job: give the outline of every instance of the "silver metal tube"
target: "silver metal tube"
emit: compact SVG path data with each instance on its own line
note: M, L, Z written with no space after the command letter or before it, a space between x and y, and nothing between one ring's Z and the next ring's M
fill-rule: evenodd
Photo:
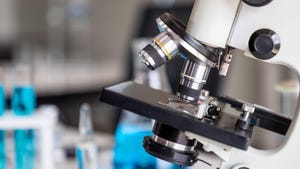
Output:
M178 55L179 52L178 47L171 34L167 32L163 32L158 35L152 39L152 43L148 45L142 50L141 50L139 54L142 60L145 64L148 67L153 70L172 59L173 58Z
M180 87L177 92L177 96L183 99L183 100L192 101L196 101L199 99L200 93L204 84L206 83L211 67L201 62L199 63L194 62L190 60L187 60L184 65L183 69L182 70L180 82Z
M186 62L182 71L181 77L180 84L195 90L201 90L203 85L206 83L207 78L210 71L210 67L206 65L202 64L195 63L188 60Z

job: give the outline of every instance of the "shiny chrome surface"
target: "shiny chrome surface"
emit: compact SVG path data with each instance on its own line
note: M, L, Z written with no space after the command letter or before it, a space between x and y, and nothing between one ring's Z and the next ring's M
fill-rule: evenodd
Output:
M197 58L201 60L204 63L210 66L211 67L215 67L216 65L216 64L208 59L199 52L188 43L175 33L159 18L156 21L160 31L165 31L171 34L175 41L179 42L179 46L180 45L183 47Z
M164 32L156 36L153 40L161 49L164 52L165 56L164 60L170 60L178 54L179 50L177 45L172 37L172 35L166 32Z
M195 144L192 146L188 146L176 143L165 139L158 136L154 134L152 137L152 138L155 142L167 147L171 148L175 150L186 152L194 152L195 150L196 142L195 140Z
M158 45L154 42L151 43L151 44L159 54L161 58L165 61L168 60L165 58L165 54L164 53Z
M183 91L179 90L177 91L176 95L185 101L189 101L194 102L198 100L200 95L200 91L201 91L203 86L206 82L210 71L210 66L205 64L206 63L197 63L190 60L187 60L184 65L183 69L182 70L180 81L179 83L186 88L188 88L196 91L193 92L199 92L199 93L198 97L197 94L191 94L188 90L187 93L184 89Z
M245 121L246 121L250 120L251 114L254 113L255 109L254 105L248 104L243 104L242 109L243 113L241 115L239 119Z
M148 68L153 69L157 66L156 65L153 59L152 58L146 51L142 50L139 54L141 59L142 59L142 61Z
M221 64L220 68L219 69L219 75L224 77L227 76L228 71L230 66L230 64L232 60L233 54L232 56L231 52L230 52L226 54L224 58L224 60Z
M188 59L185 63L185 64L182 71L181 76L180 84L186 87L196 90L201 90L203 85L205 84L210 71L210 67L208 65L196 63L189 60Z
M179 98L180 97L183 101L188 102L195 102L199 99L198 98L192 97L185 94L181 92L177 91L176 94Z
M142 59L142 60L149 68L153 70L160 66L166 62L177 56L179 52L178 47L172 36L172 35L167 32L163 32L158 35L152 39L152 43L151 43L144 48L139 54ZM156 52L157 54L158 52L159 56L156 56ZM151 56L151 55L155 55L155 56Z

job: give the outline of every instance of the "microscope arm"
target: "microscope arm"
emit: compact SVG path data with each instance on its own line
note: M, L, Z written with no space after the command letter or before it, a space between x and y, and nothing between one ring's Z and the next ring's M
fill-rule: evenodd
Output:
M273 30L281 39L274 39L281 42L280 50L276 51L276 56L267 61L275 63L279 63L288 65L296 71L299 77L300 62L299 61L299 42L300 36L299 32L300 28L300 22L298 21L300 14L299 8L300 2L297 0L283 1L275 0L266 5L261 7L256 7L250 6L244 3L240 4L235 20L232 25L231 32L226 42L226 45L239 49L244 50L246 55L253 57L252 51L249 50L249 40L254 32L260 29L266 29ZM246 151L242 151L238 149L233 148L229 161L223 163L222 169L238 169L243 167L253 169L280 168L296 168L300 166L300 162L296 154L300 147L300 132L296 130L300 130L299 113L299 100L298 105L288 133L283 142L278 148L270 150L258 150L251 147ZM193 11L191 17L187 30L201 41L202 40L212 45L221 46L219 41L205 39L205 31L209 32L214 29L211 27L206 27L200 18L215 18L213 4L219 4L218 0L209 0L205 1L200 0L195 3L196 7L193 8L198 11ZM211 2L210 9L201 9L201 3L208 3L207 1ZM216 28L226 36L228 32L222 32L223 27L216 24ZM233 3L235 1L230 1L227 5L223 0L223 7L228 9L228 5ZM199 19L201 24L194 26L193 22L197 22ZM232 15L225 15L231 19ZM202 25L206 30L201 29ZM225 24L225 28L228 28L227 24ZM202 13L196 15L194 13Z

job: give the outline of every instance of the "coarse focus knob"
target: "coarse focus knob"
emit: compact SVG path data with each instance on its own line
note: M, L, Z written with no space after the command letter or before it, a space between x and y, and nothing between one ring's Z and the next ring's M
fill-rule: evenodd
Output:
M259 29L252 34L249 40L248 45L250 51L256 58L260 59L265 60L269 59L273 57L278 53L280 48L280 44L281 44L279 35L275 33L275 32L269 29Z
M242 1L251 6L258 7L264 6L270 3L272 0L244 0Z

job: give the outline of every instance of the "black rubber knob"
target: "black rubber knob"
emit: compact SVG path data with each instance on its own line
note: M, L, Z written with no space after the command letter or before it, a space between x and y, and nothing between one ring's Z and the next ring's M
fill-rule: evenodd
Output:
M266 60L271 58L275 56L279 51L281 42L280 43L280 38L278 34L277 34L273 31L269 29L260 29L253 33L249 40L249 44L248 42L250 52L257 58L259 59Z
M251 6L258 7L264 6L270 3L272 0L244 0L242 1Z

